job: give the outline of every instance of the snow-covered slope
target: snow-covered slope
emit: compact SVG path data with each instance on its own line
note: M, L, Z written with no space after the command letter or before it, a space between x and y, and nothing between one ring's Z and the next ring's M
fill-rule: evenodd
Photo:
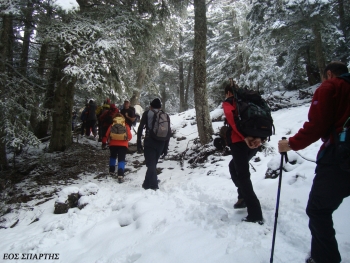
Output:
M127 155L127 168L132 168L125 183L119 184L111 178L95 179L96 174L82 174L80 179L73 186L86 193L91 188L96 194L83 196L83 202L87 204L82 210L75 208L69 210L67 214L53 215L55 199L29 209L24 209L18 214L19 222L15 228L0 229L0 262L7 262L117 263L212 263L216 262L255 263L266 263L270 261L271 246L274 221L278 179L264 179L267 167L279 167L280 156L277 152L277 141L282 137L297 132L307 117L308 105L285 109L273 113L277 133L268 143L274 153L266 156L262 151L256 155L262 160L258 162L252 162L251 176L255 191L261 203L265 221L264 225L240 222L246 214L246 210L234 210L233 205L236 201L237 193L228 171L229 156L212 155L205 164L193 169L185 162L182 168L178 161L165 160L157 165L163 169L159 177L161 181L159 191L143 190L141 186L146 170L145 165L138 170L130 167L134 160L144 161L143 156L139 154ZM295 153L290 151L289 158L297 161L295 165L289 164L285 167L288 171L283 173L280 205L274 258L274 262L287 263L304 262L310 248L310 236L305 208L314 175L315 163L307 161ZM169 157L195 147L193 140L197 137L194 109L183 113L171 116L172 128L176 131L175 136L187 138L180 141L172 139L170 144ZM350 230L348 226L350 200L348 197L334 214L335 227L340 250L344 262L350 262ZM42 253L56 253L60 260L3 260L6 253L12 253L38 255ZM314 159L321 142L316 142L298 154L309 159ZM221 115L222 111L220 107L211 113L213 118ZM213 127L216 132L223 123L213 122Z

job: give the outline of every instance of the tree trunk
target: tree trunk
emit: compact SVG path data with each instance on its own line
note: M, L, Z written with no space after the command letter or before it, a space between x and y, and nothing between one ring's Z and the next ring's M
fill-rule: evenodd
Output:
M21 57L20 64L20 70L19 70L23 76L26 76L28 63L28 58L30 43L30 39L33 32L33 27L32 25L34 24L33 19L33 1L29 0L27 3L27 7L24 12L25 14L24 26L25 24L24 31L24 35L23 40Z
M202 145L209 143L211 139L211 135L213 132L212 124L209 113L209 109L208 102L206 84L206 48L207 36L206 38L207 31L206 8L205 0L194 0L195 18L194 35L195 33L194 44L194 54L193 58L194 74L194 91L195 105L197 125L199 137L200 141Z
M71 120L72 122L72 112L74 97L74 90L76 79L64 75L63 70L67 64L64 62L65 56L62 54L60 54L60 71L57 79L59 80L55 91L54 98L54 104L52 116L53 122L52 131L52 135L50 141L49 150L50 152L57 151L65 151L72 143Z
M0 34L1 38L0 39L0 72L3 73L7 72L9 74L11 70L7 70L6 62L12 65L13 55L13 21L11 16L7 15L2 15L2 26ZM8 162L6 150L6 143L2 139L5 135L4 127L3 118L0 118L0 170L4 170L4 169L8 168ZM4 89L3 85L0 85L0 97L2 104L6 98L3 97L6 92ZM4 112L2 108L0 115Z
M184 111L185 107L185 100L184 95L185 97L184 88L184 67L183 54L183 50L182 46L183 42L182 33L180 33L179 50L179 91L180 103L180 107L179 111L182 112Z
M39 126L42 127L42 125L43 121L38 120L39 110L39 106L42 102L39 99L38 95L35 97L38 98L35 102L33 102L34 106L31 111L30 122L32 128L34 133L38 138L43 138L42 134L36 134L40 130ZM40 49L38 65L38 69L37 70L38 74L41 78L43 80L44 75L47 56L48 49L48 45L47 43L43 43ZM51 87L50 83L46 91ZM47 129L41 133L45 133L46 135ZM44 106L45 104L46 99L45 97ZM41 91L40 94L41 96Z
M46 111L44 120L38 122L38 123L35 127L35 129L34 134L39 138L43 138L47 136L49 125L50 124L51 112L53 106L55 85L58 80L57 76L58 77L60 73L60 60L58 52L57 53L57 54L53 68L51 72L51 76L49 81L49 85L47 87L43 104L43 107ZM44 72L43 69L45 67L44 58L47 54L47 45L44 44L41 49L39 61L39 65L38 72L39 74ZM43 54L44 52L45 50L45 55Z
M314 41L316 57L317 65L319 69L321 79L323 79L323 72L325 68L325 58L323 50L323 46L321 34L319 27L319 24L313 24L312 26L312 30L315 38Z
M48 43L46 43L44 42L41 47L40 50L39 56L38 69L38 74L42 77L44 76L46 63L47 59L48 50L49 46Z
M344 0L337 0L338 4L339 26L341 31L342 31L344 38L345 41L341 45L340 49L342 50L341 59L344 63L348 64L349 60L350 46L349 48L350 40L350 34L349 36L350 24L349 26L350 19L347 19L346 14L348 14L350 10L345 11L348 6L348 10L350 6L348 2L344 4Z
M189 64L187 79L187 83L186 88L184 102L184 110L188 110L189 106L188 102L189 98L189 92L191 80L192 64L193 64L192 60Z
M342 0L338 0L338 12L339 16L340 28L341 29L343 33L345 38L347 37L348 33L346 29L346 20L345 16L344 1Z
M166 112L166 106L165 108L166 103L165 105L167 99L167 95L166 88L167 87L166 83L163 83L163 86L161 92L161 96L162 110Z
M144 82L146 75L146 71L143 67L138 71L136 83L136 87L133 92L132 98L130 99L130 103L132 106L141 104L140 103L140 96L144 83Z
M310 51L309 46L306 51L306 71L309 85L312 86L319 82L315 79L314 73L313 66L312 66L310 58Z

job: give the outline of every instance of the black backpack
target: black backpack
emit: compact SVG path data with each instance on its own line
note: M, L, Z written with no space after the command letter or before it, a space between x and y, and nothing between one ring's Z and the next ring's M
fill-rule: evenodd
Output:
M236 126L238 130L243 136L247 137L247 136L263 138L263 139L269 137L274 134L275 129L273 124L273 120L271 114L271 110L267 103L261 96L259 92L252 90L248 89L234 88L234 95L236 103L236 110L234 115L234 119Z
M334 127L333 130L333 134L335 142L336 152L336 157L338 164L342 170L349 172L350 172L350 116L345 123L344 123L342 132L336 135L336 131Z
M152 127L149 127L150 136L154 139L156 140L163 141L167 141L170 137L171 132L170 129L170 120L169 116L165 112L161 110L157 111L152 110L154 114L152 122Z

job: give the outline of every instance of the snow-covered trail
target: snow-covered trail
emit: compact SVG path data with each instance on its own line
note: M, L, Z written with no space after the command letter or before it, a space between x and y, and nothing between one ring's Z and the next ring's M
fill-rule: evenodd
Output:
M256 170L250 170L255 191L262 205L265 224L261 226L257 224L240 222L246 214L245 209L239 210L232 209L237 197L236 189L230 178L228 167L231 156L210 156L204 166L192 169L185 163L183 171L177 161L165 160L157 166L163 169L159 177L161 181L159 191L143 190L141 186L146 170L145 166L128 174L126 183L119 184L111 178L96 180L94 174L84 174L74 186L79 188L97 186L99 191L94 195L84 196L87 206L81 210L77 208L71 209L67 214L57 215L53 214L55 199L30 209L23 209L19 216L20 221L15 228L0 229L0 263L9 261L3 259L4 253L55 253L59 254L59 260L13 260L8 262L118 263L151 263L190 263L199 262L203 263L226 262L244 263L249 262L266 263L270 261L271 246L274 221L278 179L264 179L267 167L279 165L280 156L275 149L275 154L266 156L258 152L261 162L251 162ZM288 156L298 162L294 165L286 165L287 172L283 173L274 262L288 263L293 262L304 262L310 247L310 236L305 209L314 174L315 164L305 160L291 151ZM302 106L287 110L275 112L276 134L267 145L276 148L278 139L289 133L294 134L306 119L308 106ZM172 140L169 153L181 152L191 145L190 140L196 137L196 125L191 125L195 111L191 110L171 117L178 138L187 134L187 139L179 142ZM348 197L334 215L335 225L339 246L344 262L350 262L350 230L348 226L350 200ZM321 143L317 142L299 153L313 160ZM144 156L137 154L127 156L128 164L137 159L142 162ZM222 123L213 123L215 131ZM220 108L211 113L220 114ZM34 218L40 219L33 223Z

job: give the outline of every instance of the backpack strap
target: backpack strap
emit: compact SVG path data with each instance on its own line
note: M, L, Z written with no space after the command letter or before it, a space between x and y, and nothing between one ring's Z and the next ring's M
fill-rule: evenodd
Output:
M238 94L235 88L234 90L234 99L236 103L236 107L235 114L239 119L240 120L241 120L240 111L239 105L238 100L239 102L238 96ZM233 104L233 101L232 102Z

